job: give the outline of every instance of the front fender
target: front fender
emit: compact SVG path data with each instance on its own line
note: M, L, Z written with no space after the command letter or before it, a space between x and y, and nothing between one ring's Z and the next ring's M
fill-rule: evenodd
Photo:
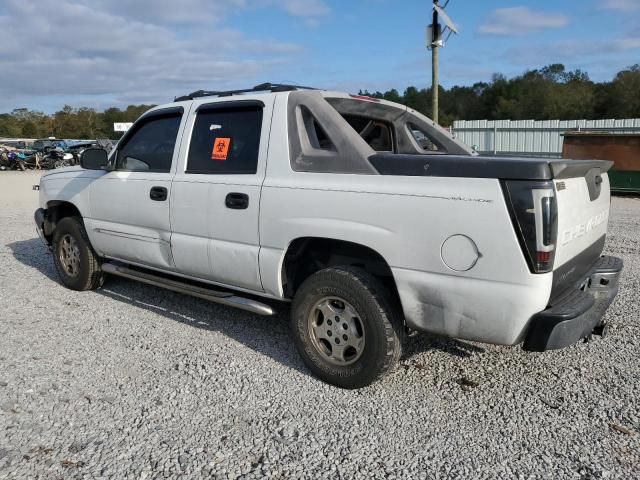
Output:
M46 210L61 203L68 203L73 205L80 213L84 217L91 217L90 198L90 186L93 181L106 173L102 171L91 171L73 167L59 172L43 175L40 182L40 207Z

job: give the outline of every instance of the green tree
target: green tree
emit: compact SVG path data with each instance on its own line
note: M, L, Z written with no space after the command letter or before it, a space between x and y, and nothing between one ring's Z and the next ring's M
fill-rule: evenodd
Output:
M608 98L609 102L609 107L606 112L607 116L614 118L636 118L640 117L640 64L636 64L618 73L610 85Z
M21 136L21 128L16 118L10 114L4 113L6 114L0 114L0 136L12 138Z

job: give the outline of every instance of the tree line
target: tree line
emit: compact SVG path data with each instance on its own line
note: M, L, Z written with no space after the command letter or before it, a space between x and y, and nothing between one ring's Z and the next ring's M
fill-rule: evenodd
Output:
M455 86L449 89L439 88L440 123L448 127L455 120L499 120L503 119L518 120L528 119L535 120L558 120L621 118L640 118L640 64L634 65L617 73L610 82L593 82L585 71L579 70L567 71L563 64L552 64L539 69L529 70L520 75L510 79L500 74L494 74L490 82L478 82L470 86ZM395 89L384 92L360 91L361 94L404 104L431 117L431 88L409 87L401 94Z
M50 115L37 111L24 108L16 109L9 113L0 114L0 137L21 138L43 138L54 137L62 139L96 139L105 138L116 139L120 137L121 133L113 131L113 124L121 122L132 122L154 105L130 105L123 110L115 107L100 111L86 107L74 108L66 104L63 109Z
M568 71L563 64L552 64L539 69L528 70L521 75L511 78L496 73L489 82L477 82L470 86L455 86L448 89L440 87L440 122L447 127L455 120L498 119L568 120L575 119L640 118L640 64L634 65L617 73L611 81L593 82L587 73L579 69ZM16 109L9 113L0 114L0 137L43 138L53 136L57 138L106 138L117 139L121 134L113 131L113 123L134 121L153 105L130 105L123 110L115 107L100 111L86 107L74 108L67 105L61 110L50 115L25 108ZM360 91L360 95L366 95L404 104L428 116L431 114L431 89L410 86L401 94L395 88L385 92Z

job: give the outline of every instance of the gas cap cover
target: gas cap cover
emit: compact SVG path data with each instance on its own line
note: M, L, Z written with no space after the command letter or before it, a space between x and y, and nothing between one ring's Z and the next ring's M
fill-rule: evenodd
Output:
M481 256L476 244L472 239L465 235L459 234L455 234L443 242L441 249L441 257L445 265L452 270L461 272L468 271L474 267Z

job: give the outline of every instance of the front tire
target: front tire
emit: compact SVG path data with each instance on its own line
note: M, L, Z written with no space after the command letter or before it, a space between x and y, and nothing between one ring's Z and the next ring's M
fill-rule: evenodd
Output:
M374 382L395 366L401 354L401 339L403 330L401 319L388 291L376 278L361 269L350 267L336 267L319 271L305 280L296 293L291 310L291 319L294 342L306 366L318 377L329 384L348 389L361 388Z
M66 217L59 221L54 231L52 241L54 264L64 286L70 289L80 291L93 290L100 287L103 282L103 274L100 268L99 259L91 246L85 229L80 219L76 217Z

